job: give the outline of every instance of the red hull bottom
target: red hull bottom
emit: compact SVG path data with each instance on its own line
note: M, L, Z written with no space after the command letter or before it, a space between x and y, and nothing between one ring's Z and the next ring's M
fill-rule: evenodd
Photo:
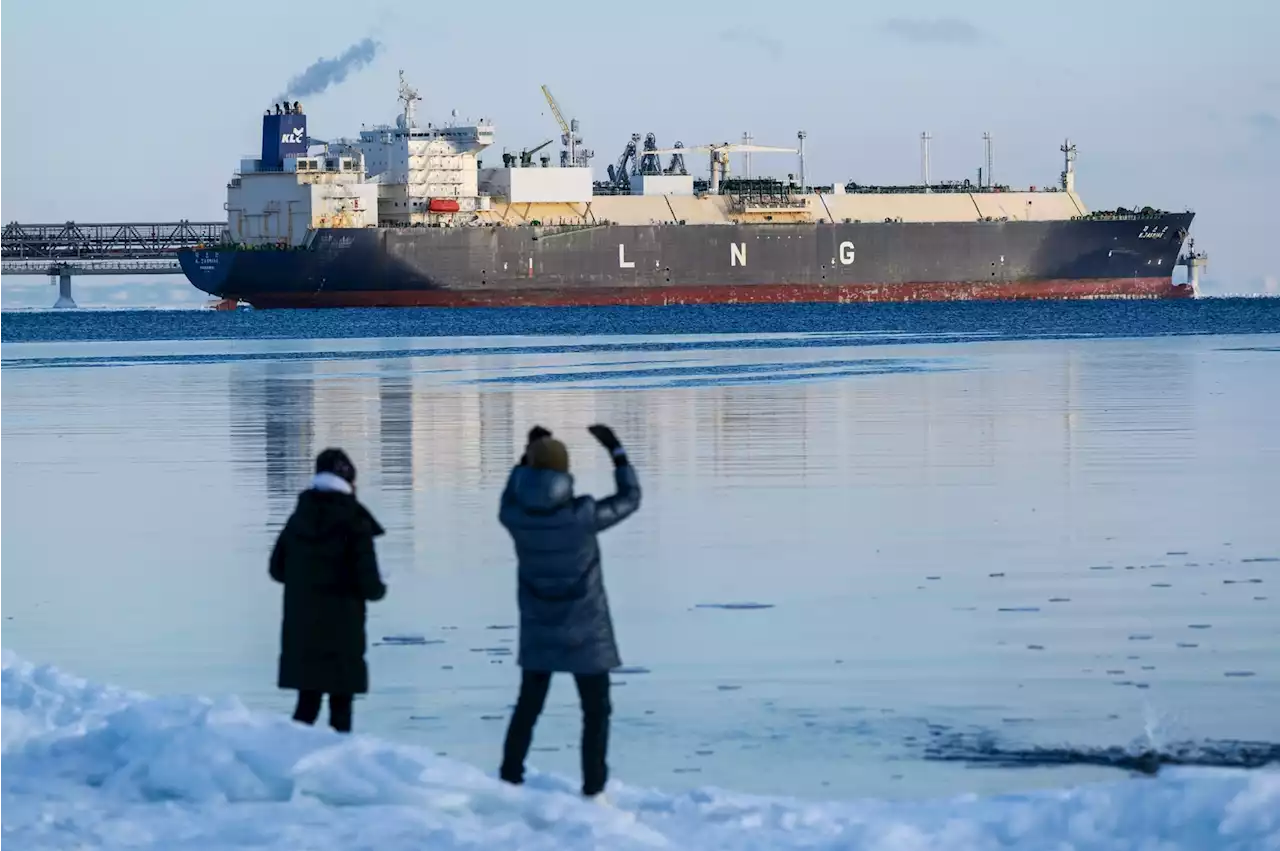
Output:
M774 284L731 286L686 286L456 291L445 290L325 291L306 293L263 293L241 298L257 308L386 307L428 306L433 307L589 306L654 306L711 304L832 303L1119 298L1163 299L1192 297L1195 293L1189 285L1175 285L1166 277L985 283L894 283L845 286Z

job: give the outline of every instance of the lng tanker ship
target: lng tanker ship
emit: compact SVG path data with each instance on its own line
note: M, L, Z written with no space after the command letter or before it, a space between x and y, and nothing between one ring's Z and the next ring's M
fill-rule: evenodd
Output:
M806 185L802 131L795 149L723 144L665 149L636 133L606 180L595 181L576 121L565 122L549 91L543 90L563 131L559 165L535 149L502 156L502 167L485 167L480 155L495 141L493 123L420 125L413 115L417 94L402 77L397 122L362 130L358 138L325 142L310 138L301 104L278 104L263 117L261 157L244 161L227 186L228 227L224 243L181 252L181 266L192 284L227 303L246 302L254 307L606 305L1129 297L1167 298L1192 296L1199 255L1181 252L1194 216L1150 209L1089 212L1074 189L1075 146L1063 144L1064 166L1057 186L1016 191L991 182L989 149L986 180L929 183L925 137L923 181L915 186ZM800 173L781 180L729 176L732 153L797 154ZM697 153L710 154L708 179L691 177L683 159ZM1173 270L1188 264L1193 284L1173 284Z

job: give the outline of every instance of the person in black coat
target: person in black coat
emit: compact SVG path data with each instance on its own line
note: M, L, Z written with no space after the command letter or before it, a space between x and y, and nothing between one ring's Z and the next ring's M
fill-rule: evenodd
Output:
M583 712L582 752L583 794L594 798L604 789L607 779L606 757L610 714L610 670L621 665L603 581L597 535L638 510L641 494L637 476L613 431L604 425L594 425L589 431L610 453L615 465L616 494L604 499L574 495L566 447L540 426L531 430L525 456L512 471L501 500L499 520L512 536L518 561L518 600L520 612L519 657L522 679L518 700L507 732L500 778L515 785L523 782L524 762L532 741L533 730L545 702L553 671L574 674Z
M366 655L366 602L382 599L387 591L379 573L373 540L385 530L355 496L356 469L342 449L327 449L318 456L311 488L301 493L295 509L277 539L270 558L269 576L284 585L284 595L278 687L299 691L294 720L314 725L325 693L329 695L330 726L341 732L351 731L353 696L368 692Z

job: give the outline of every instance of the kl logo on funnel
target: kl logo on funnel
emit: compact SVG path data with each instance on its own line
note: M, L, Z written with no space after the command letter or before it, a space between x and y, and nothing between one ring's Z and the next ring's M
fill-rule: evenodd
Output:
M295 128L289 133L283 134L281 138L281 144L300 144L304 141L302 128Z

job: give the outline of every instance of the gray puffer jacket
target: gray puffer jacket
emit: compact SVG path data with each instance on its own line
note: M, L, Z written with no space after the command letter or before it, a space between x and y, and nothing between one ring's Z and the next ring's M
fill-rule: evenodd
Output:
M517 465L511 474L502 498L498 519L513 537L518 561L520 625L519 665L526 670L591 674L605 672L621 665L615 639L601 569L597 533L613 526L637 510L642 495L634 469L628 464L615 468L616 495L597 501L591 496L574 496L572 475L550 470Z

